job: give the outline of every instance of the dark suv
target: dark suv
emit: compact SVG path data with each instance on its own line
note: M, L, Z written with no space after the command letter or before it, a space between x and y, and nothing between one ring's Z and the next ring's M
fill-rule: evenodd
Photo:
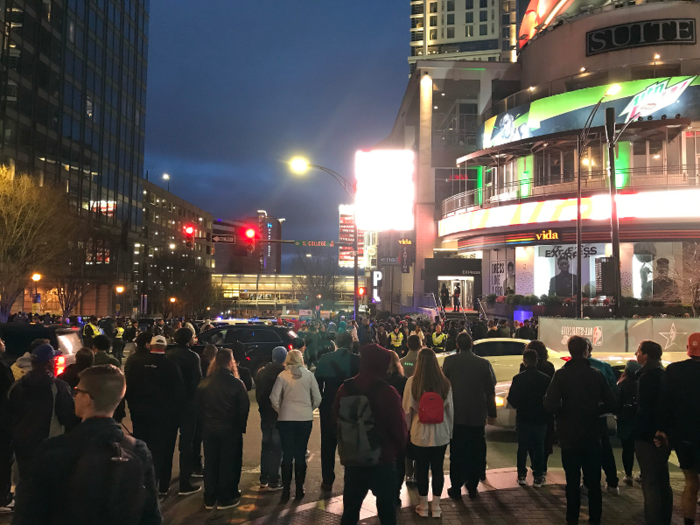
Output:
M257 371L271 361L272 350L278 346L283 346L288 349L292 349L292 342L298 336L295 332L287 328L276 326L254 325L246 325L242 324L217 328L201 333L198 338L198 345L192 349L201 354L204 347L208 344L213 344L220 348L232 348L234 343L239 342L246 347L246 359L240 364L250 370L253 377L257 376Z

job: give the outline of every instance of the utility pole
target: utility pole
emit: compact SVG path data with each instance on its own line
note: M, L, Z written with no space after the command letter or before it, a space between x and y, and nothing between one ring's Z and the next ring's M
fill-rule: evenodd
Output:
M616 184L615 161L615 147L616 143L615 128L615 109L609 106L605 113L605 127L608 150L610 192L611 206L611 216L612 254L614 262L615 277L614 298L614 308L613 310L615 318L619 315L621 303L621 283L619 222L618 218L616 198L617 194Z

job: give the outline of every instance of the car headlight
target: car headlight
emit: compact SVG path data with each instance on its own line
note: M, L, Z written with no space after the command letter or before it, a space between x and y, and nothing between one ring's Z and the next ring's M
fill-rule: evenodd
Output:
M506 404L506 398L504 397L499 396L495 396L495 403L497 408L502 407L504 407Z

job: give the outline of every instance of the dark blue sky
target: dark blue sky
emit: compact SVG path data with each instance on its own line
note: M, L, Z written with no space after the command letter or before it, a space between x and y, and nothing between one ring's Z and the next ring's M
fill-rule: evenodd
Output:
M304 153L315 162L352 177L354 151L372 146L389 134L408 81L409 0L151 0L147 114L146 167L153 182L170 173L171 191L223 219L241 218L264 208L272 216L285 217L284 237L288 239L338 239L338 204L349 202L344 190L328 176L318 171L301 180L290 175L283 161L296 153Z

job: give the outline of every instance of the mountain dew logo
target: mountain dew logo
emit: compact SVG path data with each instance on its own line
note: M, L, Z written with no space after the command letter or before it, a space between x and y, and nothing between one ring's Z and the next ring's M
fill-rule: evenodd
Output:
M627 115L625 123L640 117L646 117L657 111L662 109L677 101L680 96L686 89L697 77L693 76L675 84L671 87L667 87L670 79L666 79L652 84L643 91L635 95L632 100L620 115Z

